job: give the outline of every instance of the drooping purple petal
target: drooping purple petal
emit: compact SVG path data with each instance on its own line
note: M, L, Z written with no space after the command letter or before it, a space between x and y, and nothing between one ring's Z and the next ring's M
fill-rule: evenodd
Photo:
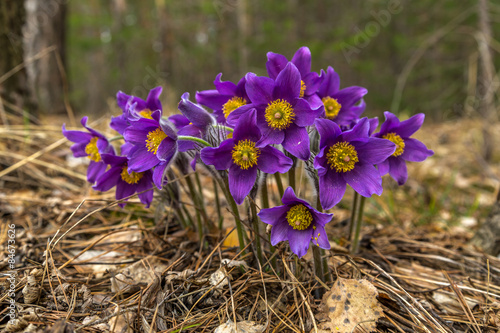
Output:
M155 166L160 162L154 153L150 152L143 146L135 146L130 150L129 156L128 171L142 172L151 169Z
M277 172L284 173L288 171L291 167L293 163L291 159L283 154L281 151L271 146L267 146L260 149L260 155L258 159L258 167L263 173L273 174Z
M190 121L194 125L200 128L205 128L210 125L214 123L213 117L204 109L200 106L195 104L189 100L189 93L186 92L182 95L181 100L179 103L178 108Z
M229 168L229 190L235 201L238 205L242 204L245 198L250 192L255 183L257 176L257 167L255 166L245 170L240 168L238 165L234 164Z
M291 228L286 221L287 220L279 220L273 226L271 230L271 245L275 246L277 244L280 242L285 241L288 239L288 230L291 229Z
M177 142L167 137L167 138L163 139L158 147L157 154L156 152L156 157L161 161L166 161L168 162L174 155L177 149Z
M186 126L190 123L189 119L187 119L184 115L180 114L175 114L167 118L174 124L174 126L178 129L180 129Z
M260 127L262 134L261 139L257 142L256 147L262 147L273 144L281 144L283 141L285 137L285 132L283 131L275 130L269 127L264 128Z
M77 143L81 142L85 142L87 143L93 138L92 134L86 132L80 131L66 130L65 124L63 124L62 128L62 132L65 137L70 141Z
M389 159L393 158L394 157L389 157L388 159L378 164L377 163L377 168L379 172L380 176L383 176L389 173L390 166L389 165Z
M290 249L300 258L306 254L310 244L313 229L312 228L304 230L296 230L289 227L287 236L289 241Z
M221 110L224 104L228 101L230 97L226 95L221 95L219 91L215 90L207 90L201 91L196 93L195 98L198 103L214 110Z
M320 200L322 207L326 210L330 209L341 201L345 193L346 187L346 182L342 176L338 173L333 170L328 170L325 174L319 176Z
M307 160L310 156L310 143L309 136L307 130L303 127L299 127L292 123L289 128L285 132L285 137L282 143L284 149L294 156L302 160Z
M312 208L311 213L316 224L316 226L324 226L332 220L333 214L329 213L322 213L313 209Z
M208 165L213 165L218 170L228 170L232 163L232 151L235 144L234 139L227 139L221 143L219 147L206 147L201 150L200 157L203 162Z
M303 127L313 125L316 118L320 116L322 112L321 108L311 109L311 107L307 101L303 99L298 99L293 107L295 115L294 123L299 126Z
M100 162L90 161L87 171L87 178L88 182L93 184L97 179L99 177L106 171L107 165L106 163Z
M298 198L297 197L292 187L291 188L290 186L285 189L284 194L282 198L282 203L289 206L298 204L302 204L309 208L311 208L309 204L305 200Z
M318 246L323 249L330 249L331 247L324 226L318 224L317 223L315 231L314 229L312 235L313 239L312 242Z
M392 157L394 158L389 158L389 173L392 178L398 182L398 185L402 185L406 183L408 176L407 171L407 167L405 162L402 158Z
M108 190L117 185L118 180L120 179L120 175L122 171L122 167L120 166L116 166L118 167L113 167L111 168L100 176L96 181L96 183L93 187L93 189L103 192Z
M124 181L120 181L117 183L115 195L116 200L120 200L124 198L128 197L132 195L136 192L137 186L137 184L129 184Z
M152 186L152 176L151 172L145 172L142 178L137 185L137 190L140 201L144 204L146 208L150 208L149 207L153 199L153 196L154 192ZM143 193L140 193L144 191L147 191Z
M164 185L163 179L164 181L164 175L166 167L169 165L168 163L164 162L165 163L158 164L155 168L153 172L153 182L158 189L162 189L163 183Z
M369 197L374 194L381 195L382 193L382 180L378 171L373 165L363 164L358 164L353 170L343 173L342 176L344 179L356 192L365 197Z

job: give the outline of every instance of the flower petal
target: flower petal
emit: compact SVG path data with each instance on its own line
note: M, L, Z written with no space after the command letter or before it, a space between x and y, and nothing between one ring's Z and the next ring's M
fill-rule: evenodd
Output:
M161 163L156 166L153 172L153 182L158 189L162 189L163 183L164 185L164 179L166 182L166 179L164 177L165 170L168 165L168 163Z
M310 156L310 143L309 136L307 130L303 127L299 127L292 123L289 128L285 132L285 137L282 143L284 149L294 156L302 160L308 160Z
M147 207L148 209L153 199L153 197L154 191L152 187L152 177L151 172L145 172L142 178L137 185L137 190L140 201ZM145 191L147 192L142 192Z
M389 165L389 159L393 158L395 157L389 157L388 159L378 164L377 163L377 168L379 172L380 176L383 176L389 173L390 166Z
M107 166L107 164L103 162L100 162L90 161L87 171L87 178L88 182L93 184L106 170Z
M311 53L309 49L309 48L304 46L304 47L299 48L295 54L294 55L291 61L297 68L302 77L311 72Z
M374 194L381 195L382 191L382 179L377 169L372 165L364 164L360 164L355 166L353 170L343 173L342 176L344 179L356 192L365 197L369 197Z
M420 162L424 160L428 157L433 155L434 153L433 151L428 149L423 143L416 139L409 138L404 139L405 147L403 153L400 157L407 161Z
M156 157L161 161L170 161L175 154L175 153L177 149L177 142L168 137L164 139L163 139L159 145L157 150Z
M227 170L232 164L232 151L235 144L233 139L227 139L222 142L219 147L206 147L202 149L200 155L201 159L204 163L208 165L212 165L218 170Z
M331 208L341 201L345 193L346 187L346 182L342 176L338 173L333 170L329 169L324 175L319 175L319 188L320 202L324 210L327 210Z
M265 128L260 127L260 128L262 135L260 140L256 143L256 147L260 148L268 145L275 144L280 144L284 141L285 135L284 131L276 130L273 129L269 127L263 127Z
M368 120L369 119L365 117L361 119L360 119L351 130L346 131L342 133L342 136L343 140L347 141L360 140L365 139L369 137L370 124Z
M178 105L178 109L189 119L192 124L200 128L204 128L215 122L213 118L205 109L189 100L189 95L188 91L182 95L181 100Z
M271 245L274 246L278 244L279 242L286 241L288 238L288 230L291 229L288 224L285 220L282 220L278 223L277 223L272 227L271 232Z
M288 171L291 167L293 163L289 157L285 156L283 152L271 146L267 146L260 149L260 155L258 159L258 163L257 167L264 173L273 174L277 172L284 173Z
M260 130L257 126L256 121L256 109L252 109L242 115L241 116L235 128L234 127L233 138L235 142L242 140L248 139L251 141L255 142L259 140L261 136Z
M108 190L117 185L117 183L120 178L120 176L122 169L121 167L112 167L98 178L95 185L94 184L93 189L99 191L103 192Z
M268 74L271 79L275 79L278 75L285 67L287 65L288 61L285 56L276 53L270 52L268 52L267 55L268 60L266 63L266 67Z
M62 132L65 137L70 141L77 143L84 142L88 143L93 137L90 133L85 132L81 131L66 130L65 124L63 124L62 128Z
M280 223L283 222L289 209L289 207L285 205L281 205L283 206L272 207L274 208L261 209L259 213L257 214L262 221L262 222L275 226Z
M322 213L312 208L311 213L316 224L317 225L324 226L332 220L333 214L329 213Z
M276 78L275 84L273 92L273 100L280 99L286 100L293 105L295 103L295 99L299 97L301 84L301 77L299 71L293 63L289 62L284 69L280 72Z
M367 142L357 141L352 141L351 143L355 148L360 162L373 165L378 164L382 162L392 155L396 149L396 145L392 142L388 140L384 139L376 138L369 138Z
M317 224L316 226L316 230L313 230L312 239L313 244L314 244L323 249L330 249L331 247L325 228L321 225Z
M338 74L334 70L331 66L329 66L326 73L321 69L321 76L320 76L323 80L319 88L318 94L321 98L329 96L331 97L339 91L340 83L340 79Z
M328 119L316 119L315 126L317 130L320 135L320 143L319 145L320 149L329 146L333 145L337 140L338 142L338 138L342 133L340 127L334 122Z
M399 157L394 157L396 158L390 158L389 160L390 170L389 168L389 173L392 178L397 181L400 186L406 183L408 176L406 163L403 159Z
M311 109L310 104L306 100L302 99L298 99L296 103L293 107L295 115L294 123L299 126L303 127L313 125L316 118L320 116L323 111L321 107L316 109Z
M238 165L234 164L229 168L229 190L235 201L239 206L243 203L245 198L250 192L255 183L257 176L257 167L255 166L245 170L240 168Z
M160 86L153 88L149 93L146 100L146 106L150 111L162 110L162 105L159 99L159 97L162 92L162 88L163 87Z
M403 138L408 138L421 128L425 118L425 114L421 113L415 115L404 121L400 122L396 132L399 135Z
M249 73L245 76L246 80L246 84L245 86L247 94L251 102L256 105L267 105L273 98L272 94L274 86L274 80L266 77L259 77L253 73Z
M384 135L390 132L394 132L396 127L397 128L399 123L399 119L393 114L391 112L385 111L384 113L385 119L384 123L382 123L380 131L380 136Z
M365 88L357 86L352 86L343 89L337 92L334 97L341 104L342 108L349 108L353 106L361 100L369 91Z
M156 156L156 155L149 151L143 146L136 146L132 148L129 154L128 171L142 172L151 169L155 166L160 162Z
M290 249L300 258L306 254L310 244L313 229L311 228L303 230L296 230L289 227L287 236L290 244Z

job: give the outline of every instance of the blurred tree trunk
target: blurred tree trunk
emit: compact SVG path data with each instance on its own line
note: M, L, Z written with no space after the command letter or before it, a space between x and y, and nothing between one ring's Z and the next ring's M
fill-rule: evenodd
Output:
M14 0L2 0L0 3L0 49L2 53L0 57L0 78L17 66L23 63L24 57L22 32L23 26L26 21L26 13L24 5L24 1ZM0 79L0 95L3 99L19 108L23 109L27 107L31 110L32 102L28 86L28 78L26 69L24 67L15 73L11 72L5 79Z
M58 1L32 0L25 0L26 16L26 24L24 28L24 59L30 58L39 54L50 47L55 46L55 51L50 53L36 61L27 63L28 80L31 92L36 98L39 110L43 113L60 114L66 111L64 99L65 61L65 27L67 7L66 3Z
M239 58L239 70L240 74L245 73L248 68L248 45L249 27L250 25L249 20L248 9L248 5L246 0L238 0L237 5L238 28L239 34L238 38L240 55Z

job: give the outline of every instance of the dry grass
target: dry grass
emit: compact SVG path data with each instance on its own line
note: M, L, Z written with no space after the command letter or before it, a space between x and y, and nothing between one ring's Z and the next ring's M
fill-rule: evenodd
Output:
M497 332L500 328L500 260L467 245L473 231L460 224L463 215L476 220L486 215L493 202L498 179L498 155L490 166L474 152L482 145L476 132L480 124L466 120L453 123L427 126L419 136L437 153L435 157L410 169L411 179L406 187L396 189L389 181L383 197L370 200L367 207L367 222L359 256L346 255L346 226L343 218L349 214L342 206L334 210L336 217L327 231L336 246L328 253L331 282L324 285L314 277L310 257L296 261L283 245L273 254L278 262L276 271L269 264L259 265L252 253L252 245L244 257L236 249L223 246L224 233L214 228L200 242L195 231L183 229L170 208L157 203L158 209L145 210L140 204L132 204L121 210L113 199L113 193L96 194L85 181L85 167L71 164L69 144L61 139L60 126L0 126L0 219L1 271L8 272L6 247L8 224L16 224L16 304L21 320L16 330L80 331L211 332L223 322L247 320L266 325L266 332L314 332L317 324L322 321L320 301L314 298L316 288L330 288L337 277L368 279L376 286L385 315L377 323L378 332ZM0 302L8 306L8 285L6 277L2 277ZM2 329L6 329L8 308L1 306ZM226 264L227 260L244 260L248 266ZM209 278L221 272L225 278L214 284ZM216 221L215 210L209 212L209 217ZM271 260L271 254L267 253L266 261Z

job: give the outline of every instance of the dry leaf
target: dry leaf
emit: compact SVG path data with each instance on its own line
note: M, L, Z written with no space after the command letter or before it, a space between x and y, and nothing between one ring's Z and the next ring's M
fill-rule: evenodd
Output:
M375 287L367 280L345 279L339 278L331 290L324 295L322 301L323 311L330 320L319 324L319 333L331 332L346 333L354 332L355 328L362 328L366 331L370 332L376 330L376 322L383 314L382 309L376 297L378 293Z
M243 321L235 323L233 321L229 320L227 322L221 325L215 329L214 333L262 333L265 329L266 326L257 323L253 321ZM236 325L236 329L235 328Z

